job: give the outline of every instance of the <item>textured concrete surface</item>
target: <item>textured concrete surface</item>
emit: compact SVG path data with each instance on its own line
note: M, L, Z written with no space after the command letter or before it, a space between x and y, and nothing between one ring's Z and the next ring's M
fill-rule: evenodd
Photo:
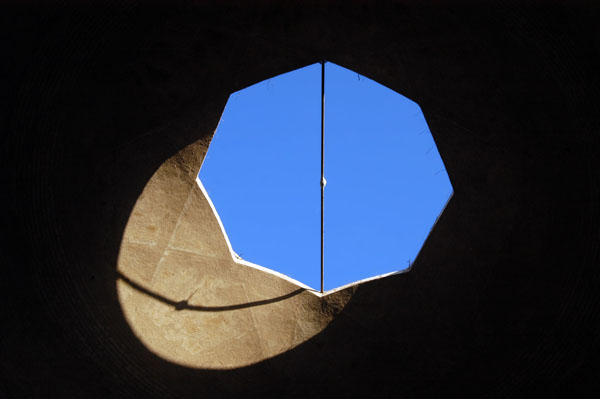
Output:
M207 149L206 141L200 141L189 146L165 162L150 179L134 207L125 229L119 255L117 288L119 299L126 318L134 333L148 349L165 359L185 366L209 369L226 369L249 365L282 353L306 341L323 330L336 314L342 310L354 291L354 287L332 293L324 298L289 280L235 260L213 207L196 178Z
M133 398L242 397L426 397L523 398L596 397L600 387L600 267L600 148L599 9L592 1L528 7L509 2L494 6L390 3L350 1L309 3L202 1L175 4L107 2L101 7L66 2L55 5L0 5L0 157L1 217L0 397ZM140 196L162 164L193 143L209 140L230 92L324 58L376 80L420 103L456 192L409 273L360 285L339 313L314 322L311 334L331 319L322 331L286 351L245 366L222 369L184 365L195 348L186 344L184 335L173 336L174 359L158 353L169 338L149 323L182 320L193 311L179 302L189 297L192 283L171 288L151 279L155 271L180 272L171 261L191 244L183 239L159 267L146 269L143 251L128 261L131 296L139 295L141 325L157 345L148 344L124 311L117 286L127 282L116 272L124 233ZM160 215L180 213L176 206L148 202L145 206L165 207L138 225L140 247L164 241L169 225ZM241 294L218 302L208 289L188 300L195 306L228 306L247 299ZM157 321L143 313L144 305L173 314ZM174 186L172 195L185 203L192 189ZM189 317L206 317L217 326L232 312ZM189 274L194 283L218 288L218 282ZM305 292L272 305L294 307ZM247 361L254 355L250 349L227 361ZM141 298L143 288L159 294L154 302ZM276 286L268 297L290 293L289 287ZM191 173L182 166L164 173ZM263 299L250 290L247 301ZM148 258L165 255L148 250Z

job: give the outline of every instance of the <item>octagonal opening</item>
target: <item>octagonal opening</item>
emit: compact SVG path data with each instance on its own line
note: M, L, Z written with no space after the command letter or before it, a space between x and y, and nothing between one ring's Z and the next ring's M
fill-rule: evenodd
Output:
M376 82L328 61L325 65L325 175L326 179L324 231L325 249L325 289L329 290L363 280L404 271L410 267L453 192L448 175L420 107L416 103ZM200 171L199 178L223 225L233 256L284 274L312 288L320 287L320 270L321 78L321 64L314 64L264 81L231 94Z

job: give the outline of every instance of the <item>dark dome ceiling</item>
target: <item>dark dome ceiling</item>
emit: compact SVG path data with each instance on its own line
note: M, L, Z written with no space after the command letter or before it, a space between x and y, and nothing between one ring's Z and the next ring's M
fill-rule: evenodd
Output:
M157 4L58 5L0 5L2 185L2 294L0 348L0 391L7 397L207 397L273 395L281 397L359 396L438 397L451 394L478 397L578 396L598 390L600 370L598 331L600 212L599 114L598 99L599 7L556 3L544 7L411 5L355 1L335 2L213 2L189 2ZM145 349L127 326L118 303L114 268L127 218L146 183L163 161L193 142L210 138L230 92L324 58L356 71L420 103L453 183L455 194L410 272L360 286L344 309L325 330L295 349L251 366L225 371L192 369L170 363Z

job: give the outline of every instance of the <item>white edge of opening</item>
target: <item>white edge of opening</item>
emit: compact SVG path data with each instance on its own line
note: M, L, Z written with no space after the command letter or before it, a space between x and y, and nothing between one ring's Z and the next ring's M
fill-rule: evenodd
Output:
M407 273L411 270L415 260L419 257L420 249L415 258L406 269L399 270L363 279L326 291L322 293L305 284L286 275L263 266L238 258L233 249L221 219L215 207L199 177L197 175L196 182L206 199L215 216L224 237L232 259L235 263L256 269L265 272L283 279L312 293L317 296L322 297L360 284L394 275ZM454 189L438 215L428 234L425 242L436 225L454 194Z
M206 199L215 216L225 240L231 256L234 262L238 264L254 268L276 276L316 294L320 296L322 294L316 291L312 288L286 275L265 267L253 263L242 259L239 259L233 249L221 219L214 205L200 179L196 176L196 182Z

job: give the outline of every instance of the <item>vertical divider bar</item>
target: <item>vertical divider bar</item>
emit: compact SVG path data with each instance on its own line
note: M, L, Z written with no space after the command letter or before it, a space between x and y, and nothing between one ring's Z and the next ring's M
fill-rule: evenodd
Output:
M321 178L320 182L321 188L321 293L324 293L324 191L326 183L324 175L324 118L325 86L325 62L324 59L321 63Z

